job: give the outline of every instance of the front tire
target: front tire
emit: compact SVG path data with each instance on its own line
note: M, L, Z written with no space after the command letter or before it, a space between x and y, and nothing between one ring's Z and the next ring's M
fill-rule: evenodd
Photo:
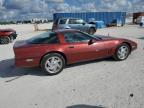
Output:
M56 75L60 73L63 69L65 65L65 61L64 57L60 54L56 53L49 53L51 54L46 54L48 55L44 56L41 62L41 67L43 71L49 75Z
M89 34L93 35L96 31L95 28L90 28L89 30Z
M124 43L119 46L117 48L114 56L113 56L115 60L120 61L127 59L130 53L130 46L125 43Z
M10 38L7 36L2 37L0 39L0 43L2 44L6 44L10 43Z

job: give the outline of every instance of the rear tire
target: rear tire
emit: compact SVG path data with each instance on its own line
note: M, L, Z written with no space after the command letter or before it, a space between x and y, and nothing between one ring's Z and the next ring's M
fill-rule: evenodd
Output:
M2 37L0 39L0 43L2 44L6 44L10 43L10 38L7 36Z
M63 69L65 65L65 61L64 57L60 54L56 53L49 53L51 54L46 54L48 55L44 56L41 62L41 67L44 72L49 75L56 75L60 73Z
M89 30L89 34L93 35L96 31L95 28L90 28Z
M119 45L116 50L115 55L113 57L115 60L120 61L127 59L130 53L131 52L130 47L128 44L124 43L120 45Z

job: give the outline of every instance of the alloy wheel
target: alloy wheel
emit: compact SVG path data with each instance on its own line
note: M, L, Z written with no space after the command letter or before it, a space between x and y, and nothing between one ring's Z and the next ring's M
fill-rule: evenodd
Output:
M45 68L48 72L53 74L59 72L63 66L63 62L62 62L61 58L60 58L56 56L51 56L53 57L48 58L46 62L45 63Z
M123 45L120 47L119 48L117 52L117 54L118 58L122 60L126 59L129 53L129 48L127 46Z

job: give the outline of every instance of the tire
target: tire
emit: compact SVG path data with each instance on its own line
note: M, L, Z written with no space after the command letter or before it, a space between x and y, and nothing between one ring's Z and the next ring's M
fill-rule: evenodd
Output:
M7 36L2 37L0 39L0 43L2 44L6 44L10 43L10 38Z
M42 58L41 65L42 70L49 75L56 75L60 73L63 69L65 65L65 61L64 57L60 54L56 53L52 53L48 54Z
M128 44L124 43L120 45L119 45L116 50L115 55L113 57L115 60L120 61L127 59L130 53L131 52L130 47Z
M142 21L140 24L141 28L143 25Z
M10 36L10 42L12 43L14 41L14 37L12 36Z
M95 28L90 28L89 30L89 34L93 35L96 31Z

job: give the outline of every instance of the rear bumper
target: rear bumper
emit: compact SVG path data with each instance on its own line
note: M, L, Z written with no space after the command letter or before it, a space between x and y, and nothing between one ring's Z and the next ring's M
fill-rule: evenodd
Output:
M19 59L15 58L15 66L18 67L38 67L39 65L39 60L41 59L35 58L27 58Z

